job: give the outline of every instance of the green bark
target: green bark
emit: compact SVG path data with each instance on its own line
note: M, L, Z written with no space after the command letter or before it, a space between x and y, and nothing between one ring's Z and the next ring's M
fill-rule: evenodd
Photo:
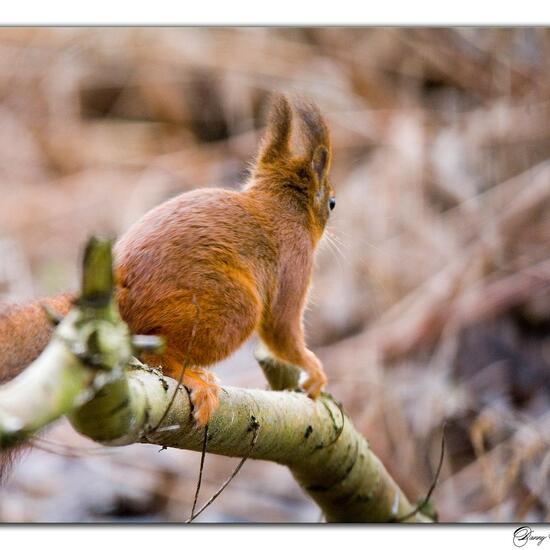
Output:
M74 308L58 327L51 342L41 356L18 377L0 389L0 448L8 447L62 415L68 414L73 426L81 433L104 445L124 445L139 442L198 451L202 450L204 431L194 424L188 392L173 380L131 358L132 344L149 347L158 345L158 341L131 337L113 302L110 243L93 240L88 246L84 262L83 291ZM207 451L221 455L269 460L288 466L299 484L321 508L327 521L348 522L392 521L411 512L413 508L361 435L331 396L324 394L315 402L298 390L270 391L223 387L218 408L208 426ZM257 358L272 386L280 390L297 387L298 371L290 365L282 365L261 351ZM417 512L407 521L430 521Z

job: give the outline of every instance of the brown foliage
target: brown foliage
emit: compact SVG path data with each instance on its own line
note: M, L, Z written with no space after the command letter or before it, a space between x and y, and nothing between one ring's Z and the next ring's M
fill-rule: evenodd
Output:
M440 483L432 496L444 520L548 520L548 449L550 296L548 262L550 250L549 82L550 35L546 29L260 29L40 29L14 29L0 31L0 237L0 287L7 299L23 299L74 288L79 250L91 232L120 234L147 210L179 192L212 185L235 189L246 179L246 166L262 135L257 125L272 90L309 95L318 103L331 129L333 153L331 176L338 202L320 247L306 321L308 339L326 367L330 391L338 397L397 481L412 497L425 495L437 461L441 423L447 421L448 446ZM101 512L115 514L121 498L163 503L149 513L160 519L184 519L191 504L198 457L131 447L100 459L90 454L71 463L75 469L93 469L94 485L68 473L65 457L32 455L17 469L7 493L0 496L0 514L7 519L89 519L91 502L99 499ZM204 519L316 521L316 514L277 466L249 463ZM247 386L264 384L247 350L216 369L223 382ZM208 456L205 489L226 477L232 465ZM33 493L40 467L49 472L43 506ZM61 425L50 437L72 445L85 445ZM81 508L63 508L62 490L77 495ZM34 503L27 517L17 503ZM129 488L114 490L110 479Z

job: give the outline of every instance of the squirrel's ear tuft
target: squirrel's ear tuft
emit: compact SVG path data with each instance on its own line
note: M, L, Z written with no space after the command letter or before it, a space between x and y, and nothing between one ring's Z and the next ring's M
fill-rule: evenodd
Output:
M310 100L302 97L295 100L296 111L300 119L301 132L307 156L312 159L320 146L324 147L328 162L329 161L331 148L330 135L328 128L317 106Z
M270 163L289 155L289 147L292 125L292 110L288 99L283 94L278 94L273 97L269 113L268 125L258 158L261 163Z
M317 176L320 181L324 179L327 175L329 170L330 164L330 155L329 151L325 145L319 145L315 150L312 157L311 165L312 169Z

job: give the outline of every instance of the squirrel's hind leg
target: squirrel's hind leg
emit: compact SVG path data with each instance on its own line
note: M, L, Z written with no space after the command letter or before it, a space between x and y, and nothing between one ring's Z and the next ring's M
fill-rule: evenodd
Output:
M190 398L193 409L193 415L196 422L199 426L205 426L208 422L213 412L218 408L220 387L214 374L210 372L207 368L195 366L184 365L184 363L173 356L164 354L160 359L157 357L157 362L162 368L164 374L176 380L181 380L182 385L186 387L190 393Z
M183 385L187 387L190 391L190 396L193 407L193 415L196 421L199 426L205 426L209 421L212 414L219 406L219 395L220 387L215 376L205 368L197 367L186 367L183 377Z

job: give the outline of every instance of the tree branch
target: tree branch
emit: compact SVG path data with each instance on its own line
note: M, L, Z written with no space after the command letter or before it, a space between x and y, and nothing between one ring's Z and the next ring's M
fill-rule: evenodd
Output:
M173 380L131 358L132 340L126 325L119 316L113 301L110 242L91 240L84 261L83 292L70 313L59 325L52 340L39 358L18 377L0 388L0 448L5 448L27 437L59 416L68 414L73 426L81 433L105 445L124 445L139 442L198 451L202 449L204 431L194 424L188 392ZM253 458L274 461L289 467L298 482L320 507L328 521L349 522L391 521L408 514L414 509L338 404L327 393L315 402L299 391L266 391L224 387L221 392L219 409L214 413L208 428L208 452L235 457L249 456ZM260 350L256 357L274 388L296 388L298 380L297 369L289 365L283 366ZM425 515L416 512L408 521L431 521ZM133 339L149 347L155 342Z

